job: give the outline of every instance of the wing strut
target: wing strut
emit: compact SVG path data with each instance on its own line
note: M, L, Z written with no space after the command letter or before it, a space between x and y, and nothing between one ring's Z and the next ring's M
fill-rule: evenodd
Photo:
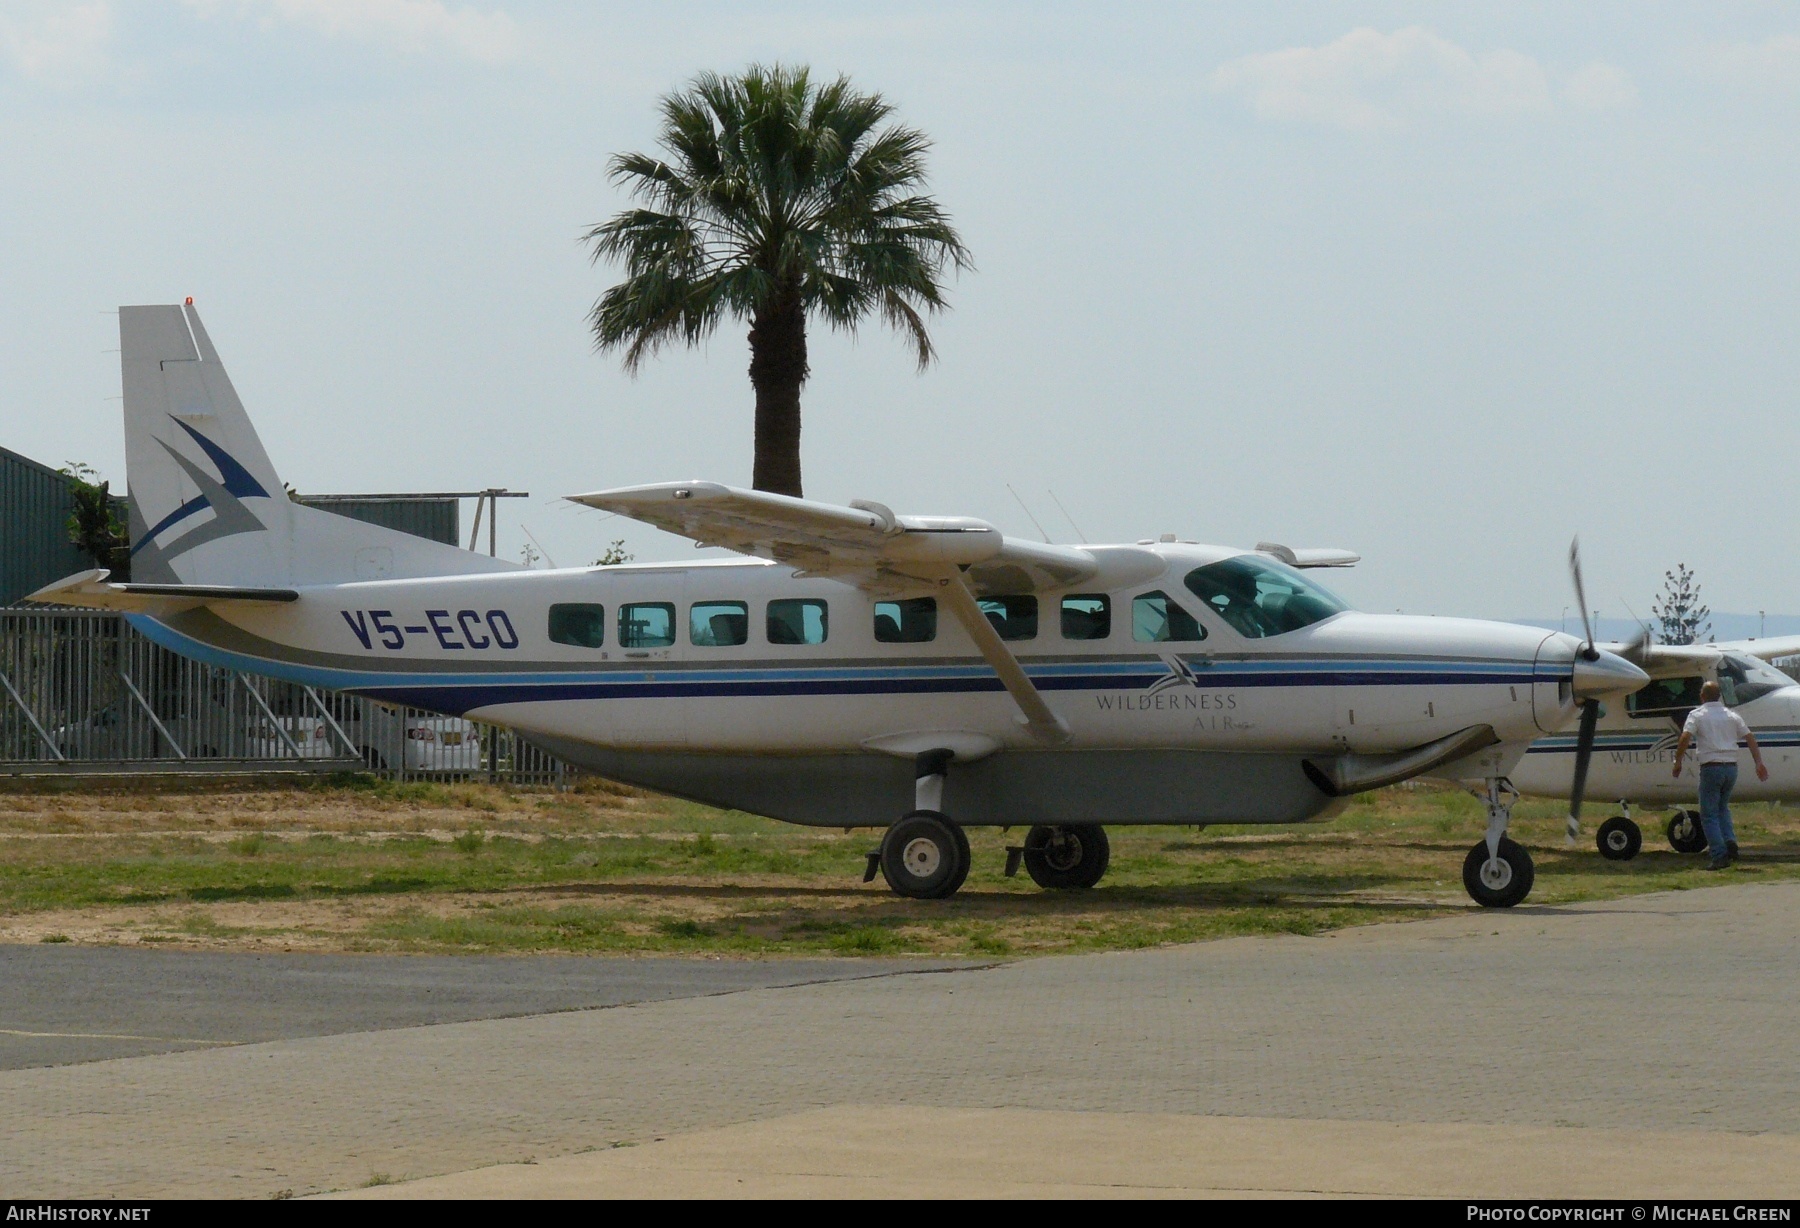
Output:
M1027 729L1039 740L1052 745L1067 742L1071 736L1067 724L1050 709L1014 655L982 612L960 569L949 569L942 590L952 612L971 637L987 662L994 670L1024 715Z

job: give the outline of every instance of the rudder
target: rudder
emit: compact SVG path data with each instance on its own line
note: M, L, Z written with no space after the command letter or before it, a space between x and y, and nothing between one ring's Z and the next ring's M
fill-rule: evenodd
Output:
M119 309L133 580L155 583L284 585L509 570L516 565L292 503L191 301L185 305L126 306Z

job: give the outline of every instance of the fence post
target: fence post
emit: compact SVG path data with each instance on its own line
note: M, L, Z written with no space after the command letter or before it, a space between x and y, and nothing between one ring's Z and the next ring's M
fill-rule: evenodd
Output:
M268 704L243 673L239 672L234 675L240 682L267 718L275 732L294 754L297 760L305 760L304 754L288 732L284 729Z
M157 716L154 710L138 689L124 669L120 667L115 671L123 682L131 696L144 712L157 732L162 736L180 760L187 760L189 756Z
M66 757L37 719L30 707L26 704L4 672L0 672L0 683L18 706L33 730L37 733L56 760L63 761Z

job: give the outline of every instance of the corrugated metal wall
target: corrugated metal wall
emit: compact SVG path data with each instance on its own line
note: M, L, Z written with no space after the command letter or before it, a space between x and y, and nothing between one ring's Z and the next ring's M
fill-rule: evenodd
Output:
M69 480L51 468L0 447L0 606L15 604L22 596L64 577L96 565L68 541L67 521L73 509L72 488Z
M360 521L401 531L450 545L458 545L459 519L459 501L454 499L361 500L335 497L310 498L302 496L299 502Z

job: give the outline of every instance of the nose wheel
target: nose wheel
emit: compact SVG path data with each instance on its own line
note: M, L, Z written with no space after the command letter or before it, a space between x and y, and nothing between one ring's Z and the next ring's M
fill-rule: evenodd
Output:
M1490 854L1489 843L1484 840L1473 847L1465 859L1463 870L1463 879L1468 895L1483 907L1511 908L1521 902L1528 896L1534 881L1534 865L1527 851L1509 838L1502 837L1496 852Z
M1486 838L1471 848L1463 864L1463 881L1470 898L1483 907L1511 908L1522 902L1530 893L1534 880L1534 864L1526 850L1506 836L1511 810L1519 795L1505 778L1495 777L1488 780L1482 792L1488 813L1488 830Z

